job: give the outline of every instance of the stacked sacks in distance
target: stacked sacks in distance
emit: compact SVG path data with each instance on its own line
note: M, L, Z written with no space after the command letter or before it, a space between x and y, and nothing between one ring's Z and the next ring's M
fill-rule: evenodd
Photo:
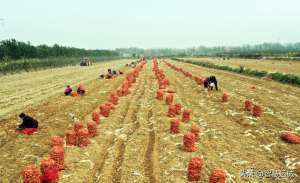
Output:
M202 168L204 163L202 159L199 157L195 157L191 159L188 165L188 181L199 181L202 176Z
M110 108L112 107L106 104L108 103L103 103L105 104L101 104L100 107L100 114L105 117L108 117L112 108Z
M183 140L183 146L184 150L188 152L192 152L196 150L195 145L196 139L194 133L190 132L188 132L184 135Z
M39 168L34 165L27 165L29 166L25 166L22 170L22 172L23 182L26 183L40 183L40 173L41 175Z
M262 109L261 106L257 105L254 105L253 108L253 115L256 117L260 117L262 113Z
M159 100L163 100L163 98L164 94L162 90L158 90L156 93L156 98Z
M229 100L229 95L227 93L223 93L222 98L222 102L228 102Z
M168 113L167 116L170 117L176 117L176 109L174 104L170 104L168 109Z
M173 94L168 94L166 97L165 102L168 106L169 105L173 103L173 98L174 98Z
M90 137L95 137L97 134L97 126L96 122L92 121L91 120L88 124L88 128L87 126Z
M183 122L187 122L191 120L191 114L192 110L188 109L185 109L182 114L182 120Z
M109 97L109 100L107 100L115 105L119 104L118 103L118 97L117 93L111 93Z
M179 130L180 125L180 121L178 119L174 118L172 120L171 118L170 125L170 133L175 134L180 132L180 128Z
M175 106L176 113L177 115L181 114L182 105L178 103L176 103Z
M100 117L99 113L94 111L92 114L92 119L95 123L96 121L96 124L100 124Z
M71 145L76 145L76 140L77 142L76 138L77 139L75 130L71 129L68 129L66 133L66 145L73 146Z
M195 140L198 141L199 137L200 130L197 126L193 125L190 130L190 132L192 132L195 136Z
M195 82L199 85L202 85L204 82L202 78L195 76L193 78Z
M253 104L251 100L246 100L244 104L245 110L250 111L252 110Z

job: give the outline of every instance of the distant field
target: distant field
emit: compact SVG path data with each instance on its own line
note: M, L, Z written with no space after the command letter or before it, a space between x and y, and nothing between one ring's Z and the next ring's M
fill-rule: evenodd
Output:
M87 83L93 80L96 80L100 73L105 73L108 67L118 69L130 61L128 60L119 60L117 61L104 61L87 67L77 66L70 66L59 68L49 69L31 72L23 72L21 73L3 76L0 77L0 83L2 83L2 86L0 90L0 106L1 110L0 115L0 119L6 117L6 115L12 112L19 112L24 109L24 108L37 103L48 98L49 97L63 92L64 87L67 85L75 86L79 83Z
M268 60L264 60L244 59L237 59L223 60L215 58L184 58L186 59L196 61L200 61L212 63L220 65L225 65L233 67L238 67L243 66L247 68L271 72L280 72L282 73L300 75L300 62L296 61L286 61Z

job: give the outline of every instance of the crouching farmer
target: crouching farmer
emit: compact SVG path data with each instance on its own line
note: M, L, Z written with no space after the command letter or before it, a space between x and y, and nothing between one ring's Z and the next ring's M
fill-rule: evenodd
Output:
M204 81L204 86L205 90L206 88L210 90L213 90L214 87L217 91L218 89L217 80L215 76L211 76L207 77Z
M86 90L84 86L80 84L79 83L77 90L77 94L83 96L85 94Z
M22 133L29 135L30 135L35 132L37 131L38 125L38 121L31 117L23 113L22 113L18 116L21 118L22 122L18 127L16 130L18 131L22 131Z
M67 96L71 95L72 91L72 87L71 89L70 85L67 85L64 91L64 94Z

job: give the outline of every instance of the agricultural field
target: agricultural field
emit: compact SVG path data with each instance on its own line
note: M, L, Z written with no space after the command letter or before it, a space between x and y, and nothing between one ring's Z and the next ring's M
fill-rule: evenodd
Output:
M215 64L219 65L223 65L230 66L236 68L240 68L238 67L243 66L247 68L254 69L262 71L277 72L279 72L287 74L292 74L300 76L300 62L298 61L290 61L270 60L264 60L250 59L230 58L230 60L224 60L220 58L212 58L206 57L208 58L184 58L186 59L196 61L201 61Z
M62 183L133 182L166 182L183 183L188 182L187 171L189 161L197 155L203 160L202 175L199 183L209 182L211 170L218 166L225 172L227 183L260 182L296 183L300 182L300 144L290 144L280 139L280 132L285 131L292 131L300 134L300 88L223 71L210 69L190 64L168 60L165 61L189 72L194 76L205 77L211 75L217 76L220 90L207 92L190 78L168 66L164 61L160 60L157 67L163 72L169 83L163 93L164 97L173 92L174 102L181 104L184 109L191 109L191 119L186 122L180 122L179 133L174 134L170 133L170 119L166 102L156 98L159 85L153 64L150 60L141 68L130 88L130 92L124 96L120 96L118 102L114 107L109 116L100 118L100 123L97 127L97 135L90 139L91 143L85 147L69 146L64 145L64 169L60 171L58 182ZM4 117L0 124L2 129L0 137L1 141L0 178L1 182L22 182L22 167L31 164L39 165L42 159L48 158L52 136L56 135L64 138L67 129L71 129L76 121L81 120L86 125L92 118L92 112L99 112L99 106L105 102L112 92L116 91L123 85L132 69L123 67L129 61L124 60L104 63L89 67L69 67L0 77L0 81L5 84L1 89L1 113ZM36 118L40 123L40 131L30 136L26 136L15 133L14 129L18 121L17 114L23 109L27 113ZM252 168L259 170L293 170L295 174L293 178L261 179L252 177L244 178L240 176L241 170L246 170ZM67 83L73 85L80 82L85 84L88 89L87 95L83 97L66 97L62 95L62 89ZM200 128L200 135L193 152L187 152L183 144L183 138L192 126ZM119 67L126 73L112 80L95 80L100 71L104 72L108 66ZM244 110L244 103L246 99L251 100L262 107L263 114L259 117L255 117L249 112ZM224 92L229 95L229 101L224 103L221 98ZM182 120L181 115L176 115L177 119ZM76 75L80 71L81 76Z

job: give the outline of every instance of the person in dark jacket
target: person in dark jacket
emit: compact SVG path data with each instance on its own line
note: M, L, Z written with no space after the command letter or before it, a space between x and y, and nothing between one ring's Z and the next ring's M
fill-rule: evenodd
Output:
M204 88L207 88L213 90L214 87L217 91L218 89L217 80L215 76L211 76L207 77L204 81Z
M38 128L38 121L27 115L23 113L22 112L19 116L22 120L22 124L19 125L17 130L23 130L27 128Z

